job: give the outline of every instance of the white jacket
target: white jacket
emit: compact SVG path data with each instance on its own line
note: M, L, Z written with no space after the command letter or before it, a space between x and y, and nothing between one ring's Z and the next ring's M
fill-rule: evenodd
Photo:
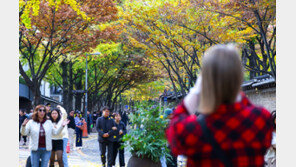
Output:
M30 142L29 147L31 151L35 151L38 149L39 139L40 123L32 120L28 120L30 121L25 125L27 126L21 126L21 130L20 130L22 135L31 137L30 138ZM51 151L52 149L52 135L56 135L60 133L63 129L63 126L59 126L56 128L54 128L53 124L50 120L46 120L43 125L43 127L45 131L46 151Z
M61 132L57 134L53 134L52 136L52 140L58 140L63 139L63 138L65 134L64 135L65 131L63 131L67 128L65 126ZM53 122L54 129L56 129L61 126L62 126L63 121L61 118L60 121L57 123Z

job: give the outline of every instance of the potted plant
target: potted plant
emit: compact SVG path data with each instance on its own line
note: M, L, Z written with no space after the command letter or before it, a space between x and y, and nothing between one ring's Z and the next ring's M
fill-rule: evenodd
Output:
M161 167L160 159L165 156L170 156L168 148L166 147L167 141L165 135L165 129L167 125L168 121L161 113L158 107L153 106L147 102L141 104L137 106L138 110L134 113L130 114L130 120L132 128L130 129L129 133L124 136L123 140L125 143L125 148L131 152L132 156L128 162L128 167L140 167L138 166L145 167Z

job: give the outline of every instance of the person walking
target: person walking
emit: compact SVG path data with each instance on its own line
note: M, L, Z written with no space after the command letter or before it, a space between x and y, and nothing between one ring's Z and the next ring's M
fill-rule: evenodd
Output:
M21 129L20 131L21 127L21 126L26 118L25 111L25 109L20 109L19 112L19 142L20 142L22 137L23 137L23 142L24 140L23 145L26 145L27 140L27 136L22 136L21 134Z
M50 167L54 167L55 160L55 156L57 155L57 159L59 166L60 167L64 167L63 158L63 133L65 133L66 132L62 131L61 132L55 135L52 135L52 150L50 160ZM52 110L50 115L50 119L52 122L54 126L54 128L60 127L63 121L60 110L57 108ZM65 126L64 128L66 128Z
M264 167L264 155L266 151L270 146L272 134L272 128L271 113L264 108L256 106L249 101L245 94L241 92L241 86L243 79L243 68L240 59L239 51L232 45L216 45L207 50L203 58L201 75L194 86L189 93L179 105L174 112L170 124L166 131L166 135L171 148L174 155L185 155L187 158L187 167L193 167L197 166L202 167L232 166L239 167L245 166L260 167Z
M74 140L75 130L76 126L74 118L74 111L72 111L69 113L68 120L70 121L68 125L68 134L69 138L70 150L73 150L74 146Z
M31 109L27 111L26 114L26 118L28 119L32 119L33 111L35 110Z
M94 112L92 117L93 119L93 127L97 127L96 126L95 123L96 125L96 120L98 117L97 112Z
M126 111L123 110L122 114L121 112L122 122L126 125L128 125L128 117Z
M96 121L96 129L98 133L98 138L101 156L101 161L103 165L103 167L105 167L106 163L106 155L105 157L106 151L106 147L108 147L108 152L107 156L108 160L108 167L112 167L113 161L113 141L114 131L117 130L114 120L109 117L110 113L110 111L108 107L106 106L102 108L103 113L101 118L100 116Z
M88 111L87 112L87 130L88 134L90 134L93 122L91 113Z
M117 111L115 114L115 125L117 129L114 134L113 151L113 166L115 166L116 156L117 158L117 154L119 151L119 161L120 167L124 167L125 166L124 153L124 148L121 148L122 145L124 145L122 139L123 135L127 134L126 133L126 127L122 120L121 122L121 117L119 113Z
M49 103L47 103L45 104L46 112L47 119L50 119L51 108L51 104Z
M34 167L39 167L39 162L41 158L41 167L47 167L51 155L52 145L52 135L56 135L60 133L63 129L67 123L68 122L64 122L60 125L62 126L57 126L55 129L53 123L49 120L46 119L46 110L44 105L38 105L37 107L36 105L34 112L32 116L32 120L25 119L22 125L21 130L21 134L29 136L30 140L29 148L31 151L31 166Z
M67 147L69 137L68 134L68 127L66 124L66 126L63 130L63 162L65 167L68 167L68 161L66 149ZM67 121L67 119L68 115L66 111L62 106L58 105L57 104L57 108L60 109L62 118L63 121Z
M83 116L79 113L81 112L77 112L75 119L75 123L76 127L75 126L76 138L76 148L81 149L82 147L82 134L83 122L81 118Z

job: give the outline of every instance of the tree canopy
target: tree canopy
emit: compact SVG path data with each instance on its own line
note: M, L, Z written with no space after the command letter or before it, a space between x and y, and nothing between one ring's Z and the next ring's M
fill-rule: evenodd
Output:
M221 43L235 43L240 49L245 70L245 79L251 79L259 75L268 74L276 78L276 39L275 0L250 1L230 0L208 0L204 1L192 0L126 0L122 1L108 0L20 0L20 29L19 33L20 67L20 73L27 85L32 88L36 99L40 96L38 91L41 81L45 79L52 84L63 89L63 98L68 110L73 106L71 100L74 96L80 103L76 108L80 108L81 100L84 94L73 94L73 90L83 90L85 83L85 61L88 60L88 86L89 100L91 109L97 109L101 106L106 105L116 108L120 102L139 101L151 99L157 99L164 90L174 90L176 97L179 92L184 97L194 84L202 67L201 60L205 51L213 45ZM100 55L85 56L88 54L100 51ZM28 66L29 70L25 71L23 66Z

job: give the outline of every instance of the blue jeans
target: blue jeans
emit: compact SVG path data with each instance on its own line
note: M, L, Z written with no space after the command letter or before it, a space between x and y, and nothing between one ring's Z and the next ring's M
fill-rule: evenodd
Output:
M46 148L38 148L37 151L31 151L31 163L32 167L39 167L39 161L41 158L41 167L48 167L49 160L51 155L51 151L46 151Z
M68 138L63 138L63 159L64 167L68 167L68 162L66 150L67 145L68 141Z

